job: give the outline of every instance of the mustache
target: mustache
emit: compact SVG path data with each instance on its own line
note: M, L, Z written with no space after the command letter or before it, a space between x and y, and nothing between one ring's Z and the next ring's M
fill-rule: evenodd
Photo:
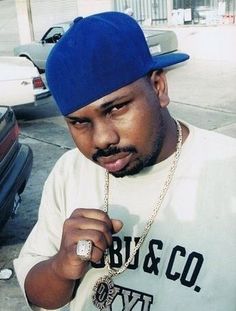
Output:
M135 147L133 146L128 146L126 147L111 147L104 149L99 149L92 157L93 161L97 162L99 157L107 157L109 156L118 154L122 152L126 152L137 153L137 151Z

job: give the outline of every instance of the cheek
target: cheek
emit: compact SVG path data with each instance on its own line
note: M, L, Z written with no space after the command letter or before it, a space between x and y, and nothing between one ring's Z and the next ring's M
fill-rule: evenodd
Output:
M158 121L158 114L156 109L151 109L144 112L139 112L137 113L133 116L128 119L126 125L123 129L124 137L126 137L130 142L130 144L136 145L136 149L142 148L149 149L149 144L152 144L153 140L155 140L157 135L159 122Z
M91 158L92 148L92 147L90 143L91 140L86 136L89 136L84 134L78 133L78 131L77 130L73 128L69 128L71 135L76 146L80 151L83 154L88 158Z

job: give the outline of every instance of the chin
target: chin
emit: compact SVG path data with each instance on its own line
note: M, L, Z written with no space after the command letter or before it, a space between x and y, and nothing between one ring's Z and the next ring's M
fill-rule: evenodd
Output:
M121 170L116 172L112 172L111 175L118 178L122 177L135 175L142 171L144 168L149 167L155 164L156 162L157 157L159 156L160 151L159 147L157 150L145 158L143 159L136 159L135 163L130 167L128 166Z
M131 168L127 167L119 171L110 173L112 175L117 178L121 178L126 176L130 176L138 174L144 167L143 161L142 163L140 160L137 164L132 167Z

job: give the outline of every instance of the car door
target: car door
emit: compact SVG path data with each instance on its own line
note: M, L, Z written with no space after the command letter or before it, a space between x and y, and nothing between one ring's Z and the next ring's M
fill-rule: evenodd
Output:
M32 78L36 75L37 70L30 61L25 58L13 57L0 57L0 105L15 106L34 102L34 98Z

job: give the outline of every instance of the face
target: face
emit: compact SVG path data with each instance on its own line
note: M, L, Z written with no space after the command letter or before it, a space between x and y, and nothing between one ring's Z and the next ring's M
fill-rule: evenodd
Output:
M158 93L148 77L137 80L133 83L118 90L65 117L75 143L78 148L86 157L107 170L116 177L121 177L138 173L145 167L155 164L162 148L163 142L165 136L164 125L162 114L162 110L159 102Z

